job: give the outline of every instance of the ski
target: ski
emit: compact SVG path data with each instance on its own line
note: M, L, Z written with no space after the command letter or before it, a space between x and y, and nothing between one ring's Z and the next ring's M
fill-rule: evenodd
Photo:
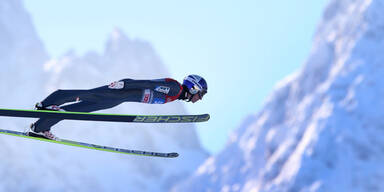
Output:
M62 139L52 140L44 138L28 136L28 134L27 133L9 130L0 129L0 134L15 136L32 139L48 142L65 145L78 147L91 149L110 152L117 153L132 155L147 156L153 157L174 158L178 157L180 155L177 153L169 153L151 152L147 151L133 150L104 146L93 144L75 141Z
M100 121L121 122L146 123L187 123L204 122L210 120L210 114L190 115L137 115L115 114L92 113L78 112L68 112L58 111L36 110L10 109L0 109L0 116L20 117L37 118L51 118L73 120Z

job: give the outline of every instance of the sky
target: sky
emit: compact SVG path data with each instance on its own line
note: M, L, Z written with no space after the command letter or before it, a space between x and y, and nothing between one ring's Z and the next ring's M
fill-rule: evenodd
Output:
M310 52L313 38L328 0L318 0L314 1L302 0L281 1L239 0L216 0L206 1L202 0L188 1L167 0L157 1L146 0L142 1L120 0L103 1L81 0L52 1L40 0L23 0L26 8L31 16L37 32L49 54L53 57L59 57L72 50L81 55L89 51L103 52L107 39L115 28L120 28L129 38L138 38L150 42L170 72L172 77L181 81L187 74L198 74L204 77L208 83L208 93L203 100L195 104L186 104L188 111L193 114L206 113L211 114L211 120L206 123L197 124L197 130L203 147L213 154L220 152L225 146L229 136L242 122L249 115L256 114L260 111L267 96L271 94L276 83L300 68L304 63Z

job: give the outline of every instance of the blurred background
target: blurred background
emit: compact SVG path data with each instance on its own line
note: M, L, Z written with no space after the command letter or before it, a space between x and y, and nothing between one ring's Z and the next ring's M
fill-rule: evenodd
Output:
M29 12L36 30L50 56L57 58L70 51L74 52L78 55L83 55L90 51L103 52L109 35L117 28L130 38L143 40L150 43L172 77L180 81L188 74L198 74L207 79L209 86L209 92L201 103L193 104L186 104L189 113L211 113L211 120L207 123L197 125L199 137L205 149L212 153L216 153L223 148L230 132L238 126L246 116L260 110L262 104L277 82L292 73L300 67L308 56L316 28L321 18L322 12L327 2L326 0L311 1L297 0L284 2L272 1L257 1L243 0L235 2L231 1L205 1L183 2L170 0L162 1L126 1L98 2L85 0L81 1L62 1L24 0L25 8ZM154 78L150 76L144 78Z
M13 108L30 109L55 89L87 89L107 84L123 78L148 79L170 77L181 81L188 74L202 75L208 82L208 94L198 103L173 102L165 105L149 105L138 103L126 103L101 112L132 114L193 114L208 113L212 116L208 122L192 124L138 124L72 121L63 121L53 127L52 131L61 138L121 148L165 152L177 152L181 155L175 159L153 158L109 153L46 143L0 134L0 153L3 157L0 166L0 191L222 191L271 191L384 191L384 144L383 140L384 110L382 78L384 74L384 23L384 0L256 1L203 1L183 2L171 0L159 1L119 1L99 2L86 0L80 1L0 0L0 88L0 108ZM35 119L0 117L1 129L25 131Z

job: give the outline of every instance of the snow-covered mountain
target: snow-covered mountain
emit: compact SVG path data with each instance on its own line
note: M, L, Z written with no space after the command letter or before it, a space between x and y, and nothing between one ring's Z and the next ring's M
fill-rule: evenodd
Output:
M23 99L17 100L13 97L28 92L36 92L38 93L41 88L40 84L33 83L33 79L37 78L42 79L43 67L42 69L43 63L49 58L43 46L42 42L38 38L29 16L23 8L20 0L2 0L0 3L0 62L1 66L0 75L0 87L4 91L0 92L0 97L2 101L2 107L5 103L8 105L16 105L27 106L29 101ZM35 98L42 95L35 94Z
M249 116L244 122L231 136L226 148L216 156L211 157L187 180L173 189L177 191L312 191L338 192L343 191L384 191L384 99L384 85L383 81L384 73L384 0L332 0L327 7L314 39L314 44L310 55L303 68L280 82L259 113Z
M0 191L166 191L180 180L189 176L208 155L201 147L193 124L175 125L150 125L72 121L63 121L53 128L53 132L59 137L98 144L132 149L167 152L180 152L180 157L175 159L168 159L152 158L109 153L51 144L3 135L0 135L0 153L3 157L0 166ZM60 58L50 59L36 33L30 18L23 7L21 0L1 0L0 5L0 62L3 70L0 71L0 87L5 91L0 93L1 103L2 108L32 108L35 102L43 100L45 96L57 89L87 89L105 85L117 80L125 78L150 79L170 77L165 67L149 43L142 40L128 38L122 31L115 29L112 33L103 53L89 52L83 56L79 56L70 51ZM187 114L183 103L177 101L166 105L155 105L126 103L105 112L144 114ZM1 128L21 131L25 130L34 119L0 117Z

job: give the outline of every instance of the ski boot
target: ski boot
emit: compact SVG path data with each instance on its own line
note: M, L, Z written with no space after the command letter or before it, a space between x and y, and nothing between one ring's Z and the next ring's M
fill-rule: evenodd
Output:
M54 134L49 131L37 132L35 132L35 125L33 122L30 126L30 128L27 132L28 137L29 136L43 138L51 140L58 140L58 139Z
M44 108L41 102L39 102L35 104L35 108L33 109L38 110L43 110L58 111L62 111L64 112L65 110L60 108L60 107L56 105L52 105L45 107Z

